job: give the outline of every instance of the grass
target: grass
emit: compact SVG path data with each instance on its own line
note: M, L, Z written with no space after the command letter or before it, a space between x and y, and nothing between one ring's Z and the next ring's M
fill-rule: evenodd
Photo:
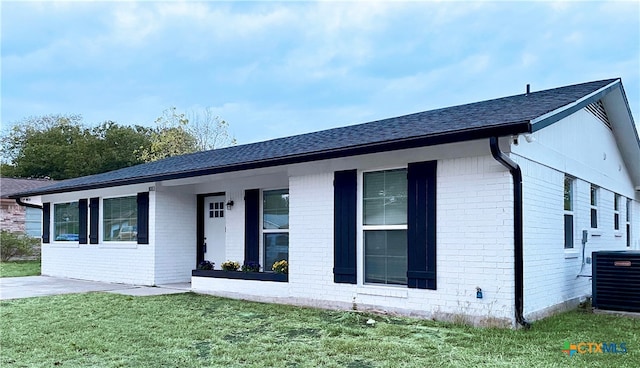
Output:
M30 260L26 261L18 261L0 262L0 277L12 277L31 276L40 275L41 271L41 265L40 260Z
M482 329L415 319L322 310L240 301L190 293L148 297L134 297L105 293L90 293L3 301L0 305L0 366L5 367L344 367L352 368L389 367L634 367L640 366L640 319L574 311L562 314L534 323L531 330ZM565 340L574 343L585 341L626 343L628 352L624 354L579 354L570 358L561 352ZM373 327L367 324L369 318L377 321Z

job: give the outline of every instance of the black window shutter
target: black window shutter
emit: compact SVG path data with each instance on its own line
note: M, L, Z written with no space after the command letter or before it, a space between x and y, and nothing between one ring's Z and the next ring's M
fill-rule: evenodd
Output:
M87 199L80 199L78 203L79 217L79 244L87 244L87 240L88 220L87 216L88 214L88 203Z
M138 212L137 215L137 244L149 244L149 193L147 192L137 193L137 208Z
M335 283L346 283L355 284L357 280L356 251L357 195L357 170L348 170L334 172L334 268L333 270Z
M436 289L436 161L409 163L408 168L408 230L407 234L408 258L407 278L408 277L408 288Z
M42 242L45 243L50 243L50 209L50 203L43 203L43 221Z
M98 244L99 238L98 234L99 230L99 198L95 197L94 198L90 198L89 203L90 214L89 223L89 244Z
M245 197L244 195L245 205L245 262L255 262L259 263L260 225L260 189L252 189L250 190L245 190Z

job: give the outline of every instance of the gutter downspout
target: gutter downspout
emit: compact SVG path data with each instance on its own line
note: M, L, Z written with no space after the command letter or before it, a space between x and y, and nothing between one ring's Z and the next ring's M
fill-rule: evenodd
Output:
M44 208L40 205L39 205L23 202L21 198L15 198L16 203L21 206L33 208L40 209Z
M522 175L521 170L518 164L505 155L499 148L498 137L490 137L490 147L493 158L509 170L513 179L514 218L514 266L515 288L514 292L515 296L515 315L516 321L526 329L530 329L530 323L526 321L523 315L523 299L524 295L523 270L523 214Z

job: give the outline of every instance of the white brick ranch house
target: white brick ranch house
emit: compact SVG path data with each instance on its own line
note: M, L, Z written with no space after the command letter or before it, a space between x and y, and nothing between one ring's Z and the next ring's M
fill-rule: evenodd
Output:
M194 291L256 300L323 307L371 309L441 319L461 316L475 323L523 324L572 305L591 293L589 257L593 251L640 249L640 142L620 79L611 79L556 88L262 142L185 155L97 175L68 180L20 194L13 198L43 197L42 274L55 276L123 283L151 285L190 281ZM224 260L260 262L263 272L256 274L193 270L204 259L214 262L218 270ZM270 273L273 262L288 259L290 272L286 276Z

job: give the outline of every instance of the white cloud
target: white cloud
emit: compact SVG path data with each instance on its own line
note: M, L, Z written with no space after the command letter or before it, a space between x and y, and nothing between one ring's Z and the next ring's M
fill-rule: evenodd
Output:
M3 4L2 31L3 120L16 120L37 111L44 113L67 112L82 113L90 121L151 122L168 106L219 106L219 115L243 132L236 132L241 142L261 138L346 124L522 92L527 82L536 89L622 75L633 113L640 114L640 48L638 4L626 3L600 3L402 2L239 3L182 1L178 2L15 3ZM251 124L261 124L261 129L251 128Z
M135 3L118 3L112 14L111 32L101 37L101 41L127 45L131 47L137 46L141 46L148 42L151 35L159 31L159 24L153 12Z

